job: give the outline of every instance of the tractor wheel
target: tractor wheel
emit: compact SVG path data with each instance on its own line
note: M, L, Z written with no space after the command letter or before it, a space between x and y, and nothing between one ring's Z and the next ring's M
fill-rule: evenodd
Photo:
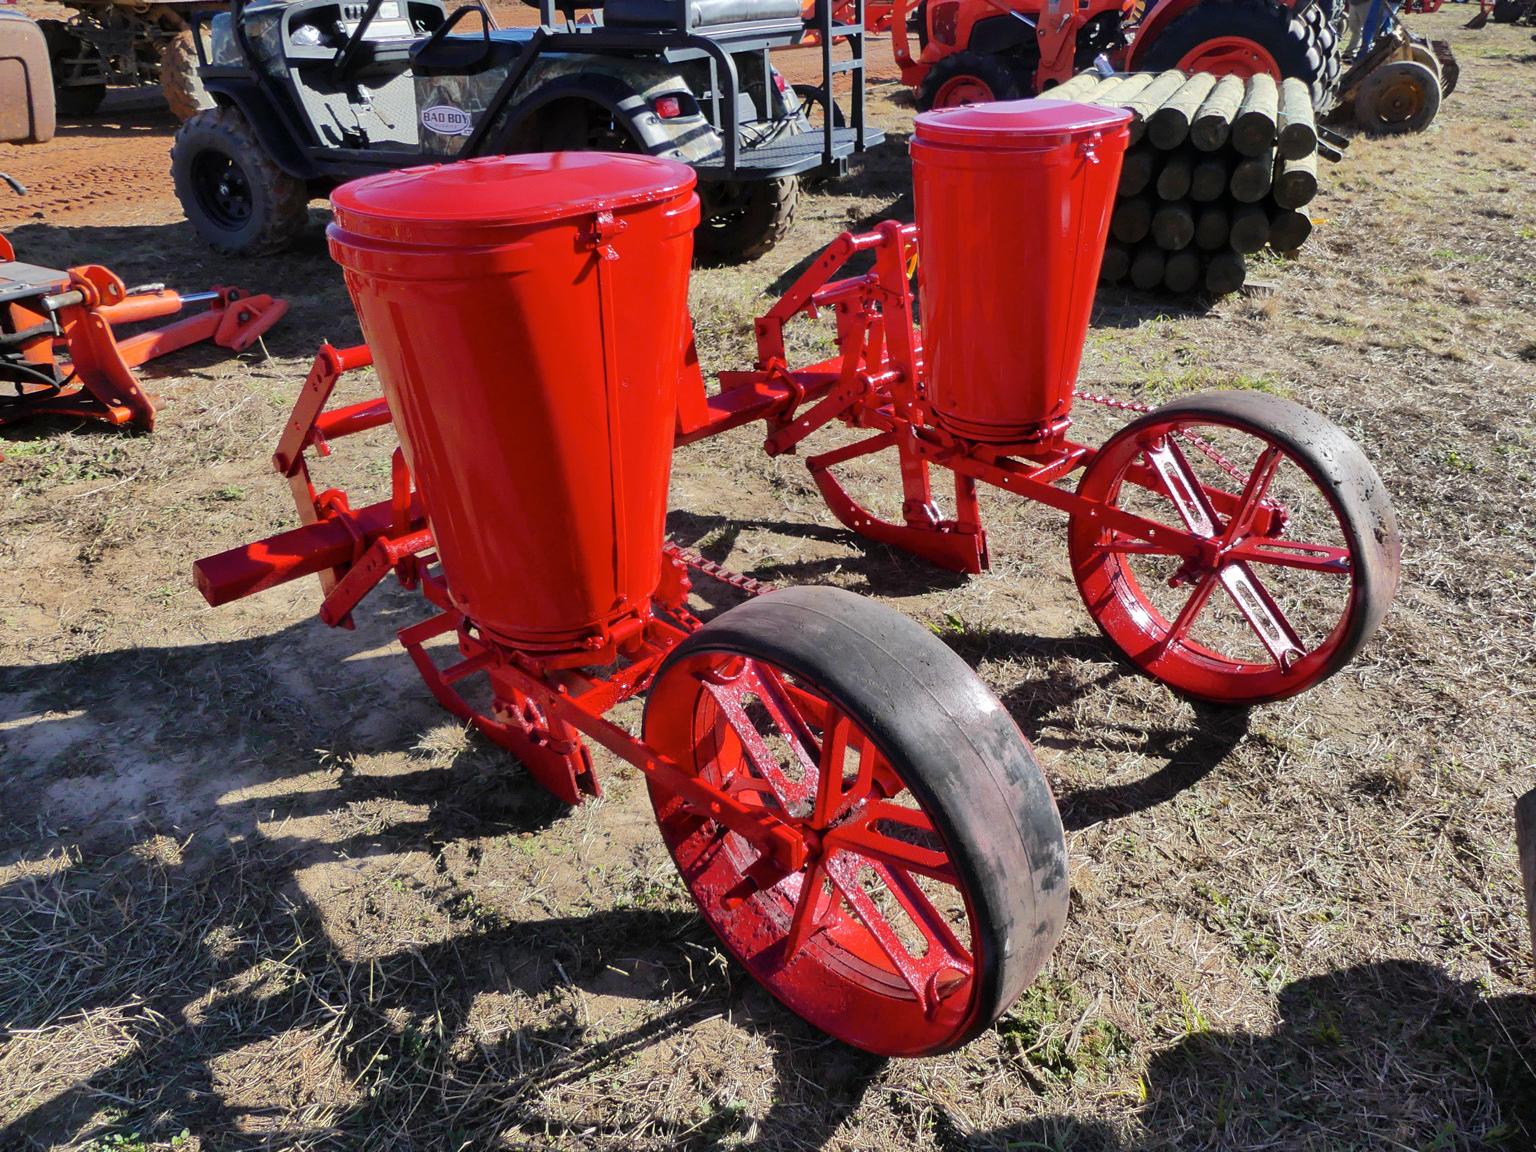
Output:
M970 104L1018 99L1023 93L1023 86L1005 61L998 56L966 51L962 51L941 59L930 70L919 86L916 95L916 104L919 111Z
M1525 5L1523 0L1495 0L1491 17L1494 22L1512 24L1518 22L1524 11Z
M656 783L649 789L662 837L704 918L739 962L790 1010L841 1041L884 1056L924 1056L953 1050L992 1025L1033 980L1063 932L1068 906L1067 860L1062 826L1044 774L1013 720L970 668L932 633L886 606L838 588L798 587L761 596L719 615L677 647L658 675L645 709L644 741L687 773L765 811L804 852L803 865L781 873L747 841Z
M72 118L89 117L98 110L106 95L106 83L104 78L95 83L67 86L62 82L71 78L76 71L89 71L102 75L100 51L78 35L62 21L42 18L38 23L44 36L55 86L56 110L61 117Z
M1298 12L1270 0L1205 0L1175 19L1135 56L1134 66L1141 71L1181 70L1192 73L1200 70L1249 77L1262 71L1276 78L1299 78L1309 85L1315 107L1321 112L1333 106L1340 73L1340 59L1337 33L1327 8L1315 2Z
M213 100L208 96L198 72L198 55L191 28L181 31L165 45L160 62L160 84L170 110L181 121L189 120L199 112L213 107Z
M1212 392L1179 399L1134 420L1107 441L1084 472L1077 490L1083 511L1071 514L1068 552L1084 603L1105 635L1133 665L1184 695L1215 703L1249 705L1296 695L1343 668L1368 640L1389 609L1399 581L1401 542L1396 518L1378 474L1358 446L1338 426L1290 401L1254 392Z
M288 247L306 227L309 196L305 183L284 173L265 153L243 115L233 107L218 107L197 113L178 129L171 152L173 184L188 220L215 250L226 255L256 256L278 252Z
M1440 83L1431 69L1416 61L1399 60L1384 65L1373 71L1361 82L1354 101L1355 119L1361 128L1371 133L1396 134L1422 131L1433 121L1439 110L1442 97Z
M704 263L725 264L750 262L766 254L786 235L793 222L799 195L798 177L790 176L776 179L747 182L702 182L699 187L702 215L694 240L696 258Z

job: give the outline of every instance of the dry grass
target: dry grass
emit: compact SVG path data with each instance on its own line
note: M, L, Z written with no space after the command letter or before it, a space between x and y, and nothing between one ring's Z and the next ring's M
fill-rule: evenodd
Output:
M1265 269L1277 294L1188 310L1129 294L1101 295L1082 378L1095 389L1152 399L1223 383L1290 394L1344 423L1368 448L1394 495L1408 545L1402 594L1381 635L1352 669L1300 700L1235 715L1191 706L1117 666L1094 633L1066 573L1061 520L1044 509L991 499L992 573L958 582L836 532L797 460L767 460L747 431L678 454L673 534L742 570L774 580L835 582L880 596L930 624L979 668L1041 751L1070 829L1074 918L1043 978L996 1029L951 1058L886 1064L837 1047L786 1015L724 959L672 873L635 772L599 756L608 798L572 814L543 799L503 756L444 720L391 640L421 609L400 591L376 593L349 634L322 629L307 585L210 612L189 587L189 561L292 520L265 457L316 342L356 337L340 281L321 248L227 268L194 243L163 200L125 201L112 226L9 226L24 255L51 263L105 261L131 280L236 281L288 294L295 313L269 340L273 360L182 354L152 386L168 399L160 431L148 437L50 423L7 434L0 543L8 593L0 609L0 1148L996 1149L1536 1149L1536 982L1519 902L1510 803L1536 776L1536 334L1536 212L1529 167L1536 141L1536 48L1520 30L1458 31L1464 6L1420 22L1456 40L1464 77L1437 130L1418 140L1360 141L1326 178L1318 231L1301 259ZM810 197L787 248L754 267L697 274L692 305L709 366L741 364L766 289L848 222L909 207L899 146L857 181ZM384 483L383 453L349 444L324 468L348 487ZM898 129L910 114L882 87L879 116ZM1085 413L1085 439L1114 425Z

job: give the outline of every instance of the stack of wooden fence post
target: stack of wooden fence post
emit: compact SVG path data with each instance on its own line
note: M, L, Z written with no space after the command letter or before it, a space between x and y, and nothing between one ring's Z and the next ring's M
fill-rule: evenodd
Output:
M1110 283L1128 280L1143 291L1161 288L1180 294L1203 290L1216 295L1237 291L1247 278L1246 257L1268 246L1281 253L1295 252L1307 239L1313 226L1304 210L1317 191L1318 134L1307 84L1290 78L1278 85L1267 75L1244 78L1168 71L1103 77L1089 71L1045 93L1048 98L1127 108L1133 115L1130 147L1125 158L1100 279Z

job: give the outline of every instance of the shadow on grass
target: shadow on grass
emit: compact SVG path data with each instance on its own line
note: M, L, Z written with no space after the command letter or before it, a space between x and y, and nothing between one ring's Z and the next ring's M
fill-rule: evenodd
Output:
M700 918L676 907L616 907L584 914L516 919L453 901L447 938L395 944L368 958L347 950L295 877L303 868L381 853L420 853L437 862L457 842L544 829L563 812L474 741L447 763L376 777L343 770L321 791L305 781L317 743L346 757L409 752L436 712L399 652L374 653L402 620L403 593L387 593L355 633L323 631L308 621L261 639L84 656L52 665L0 670L7 732L82 715L101 731L96 751L51 762L10 758L5 821L12 845L37 830L27 851L73 849L68 865L0 887L0 1074L9 1074L0 1148L32 1149L133 1132L165 1138L186 1127L209 1148L313 1148L616 1147L819 1149L831 1143L885 1065L827 1040L777 1006L719 953ZM1280 992L1281 1026L1271 1035L1198 1031L1149 1062L1135 1140L1068 1115L977 1134L939 1118L940 1149L1371 1147L1530 1147L1536 1128L1536 998L1483 996L1476 986L1423 963L1382 962L1293 982ZM196 858L142 852L157 823L152 800L131 814L128 852L55 833L59 792L115 769L147 746L172 766L164 784L194 790L228 766L205 759L217 747L267 789L225 801ZM710 1034L697 1026L727 1013L771 1066L771 1104L757 1116L676 1063ZM271 837L257 826L277 808L295 818L322 816L386 796L426 806L427 817L337 838ZM1169 767L1137 786L1152 798L1227 745L1245 722L1229 716L1230 727L1169 752ZM1146 798L1091 796L1064 804L1073 827ZM400 695L383 726L353 725L347 700ZM587 996L631 998L638 1007L593 1021ZM476 1010L496 994L523 997L488 1018ZM294 675L313 662L320 690Z
M1536 1146L1536 996L1491 997L1436 965L1413 961L1384 961L1358 965L1291 982L1278 992L1279 1025L1270 1033L1199 1031L1153 1057L1143 1075L1147 1098L1136 1119L1137 1134L1128 1140L1108 1127L1062 1115L982 1133L951 1133L944 1146L953 1150L1051 1149L1066 1152L1149 1152L1153 1149L1321 1149L1378 1148L1527 1150Z
M420 755L422 733L444 720L391 639L410 597L386 590L352 633L303 622L259 639L86 655L52 664L0 669L0 741L7 741L3 865L61 861L0 886L0 1147L8 1150L84 1144L115 1132L166 1140L185 1127L206 1147L480 1148L506 1137L525 1146L622 1139L646 1099L614 1100L612 1114L571 1117L550 1100L604 1090L639 1061L662 1075L699 1023L726 1014L753 1033L773 1064L774 1103L765 1116L687 1096L653 1101L692 1117L688 1122L650 1121L676 1148L821 1146L856 1106L884 1062L843 1048L788 1014L723 957L705 923L676 899L568 916L517 918L485 910L442 862L457 845L474 861L484 839L534 835L569 813L525 778L508 756L473 737L445 762ZM344 909L318 905L298 877L315 866L350 868L366 857L413 854L434 860L448 936L411 944L410 921L382 921L383 954L362 958L333 934L360 930ZM423 807L423 816L360 831L345 815L382 799ZM100 786L119 799L109 809L85 816L61 798ZM593 1022L587 996L632 998L638 1007ZM405 765L382 776L354 770L351 761L392 754ZM495 993L519 997L490 1025L473 1013ZM551 859L551 868L583 869L580 859ZM161 806L175 792L181 812Z

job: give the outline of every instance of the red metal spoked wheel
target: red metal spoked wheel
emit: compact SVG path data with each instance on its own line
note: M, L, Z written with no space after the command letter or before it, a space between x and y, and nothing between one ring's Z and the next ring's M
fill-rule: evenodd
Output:
M1071 516L1069 546L1074 574L1086 605L1103 632L1136 667L1187 695L1216 703L1251 704L1288 697L1313 686L1349 663L1384 617L1398 584L1401 546L1396 519L1381 481L1361 450L1336 425L1287 400L1259 393L1211 393L1180 399L1132 422L1109 440L1086 469L1077 490L1088 506Z
M1228 74L1248 78L1261 73L1271 75L1278 83L1282 78L1282 70L1273 55L1260 43L1243 36L1221 36L1202 42L1183 55L1175 66L1188 74L1203 71L1224 75Z
M1032 752L1007 713L967 666L929 632L887 607L834 588L797 588L762 596L721 615L680 645L658 677L646 709L645 742L686 770L779 817L805 847L805 865L788 874L771 866L753 845L657 786L650 792L662 835L703 915L738 961L788 1008L843 1042L883 1055L915 1056L949 1051L991 1025L1033 979L1063 931L1067 904L1065 844L1057 810Z

